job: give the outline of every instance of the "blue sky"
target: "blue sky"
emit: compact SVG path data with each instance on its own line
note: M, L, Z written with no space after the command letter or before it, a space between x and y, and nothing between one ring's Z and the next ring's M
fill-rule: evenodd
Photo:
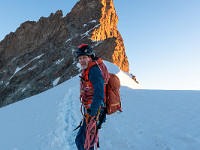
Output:
M114 0L116 11L119 18L118 29L122 35L124 41L125 47L129 62L130 68L130 72L136 75L137 79L143 87L149 89L200 90L200 82L199 78L200 74L200 0L150 0ZM41 1L37 0L33 1L25 0L14 1L8 0L0 0L0 24L1 22L0 31L0 40L2 40L7 33L14 32L20 25L20 24L28 20L38 21L41 16L48 17L50 13L54 13L58 10L63 10L63 14L66 15L76 3L79 0L59 0L55 1L49 0L50 1L44 0Z

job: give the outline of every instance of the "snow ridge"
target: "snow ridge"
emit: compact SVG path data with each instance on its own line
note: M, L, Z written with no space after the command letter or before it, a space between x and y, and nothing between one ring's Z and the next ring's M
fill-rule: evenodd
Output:
M119 114L116 113L110 116L107 116L107 122L103 124L102 129L100 132L100 150L178 150L200 150L200 121L199 117L200 111L200 91L181 91L159 90L150 90L140 89L140 86L132 83L132 79L121 71L118 67L108 62L105 62L110 72L117 74L121 81L121 86L120 91L122 103L122 108L123 112ZM0 110L0 150L76 150L75 139L78 130L73 131L79 124L82 118L80 111L79 88L79 75L49 90L42 93L2 108Z

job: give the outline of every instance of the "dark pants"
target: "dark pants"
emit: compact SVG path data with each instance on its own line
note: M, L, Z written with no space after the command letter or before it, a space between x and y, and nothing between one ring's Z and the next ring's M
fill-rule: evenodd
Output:
M76 137L75 142L78 150L87 150L83 148L85 147L84 146L86 137L85 133L86 125L85 118L82 126L81 126ZM94 147L92 147L88 150L94 150Z

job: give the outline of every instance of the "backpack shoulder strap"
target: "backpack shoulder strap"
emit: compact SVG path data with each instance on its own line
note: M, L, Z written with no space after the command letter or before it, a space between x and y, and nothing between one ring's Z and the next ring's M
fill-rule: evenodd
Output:
M90 80L89 79L89 72L92 67L98 64L94 63L96 62L90 61L88 65L88 67L84 72L84 76L86 81Z

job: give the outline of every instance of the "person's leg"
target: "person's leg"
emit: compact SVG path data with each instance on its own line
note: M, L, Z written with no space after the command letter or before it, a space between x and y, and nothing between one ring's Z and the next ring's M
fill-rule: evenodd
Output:
M85 136L85 127L84 122L82 126L80 126L80 128L77 134L75 141L76 145L78 150L84 150Z
M80 128L77 134L75 141L76 145L78 150L85 150L84 147L86 137L85 132L86 126L85 119L83 123L83 124ZM89 149L90 150L94 150L94 146Z

